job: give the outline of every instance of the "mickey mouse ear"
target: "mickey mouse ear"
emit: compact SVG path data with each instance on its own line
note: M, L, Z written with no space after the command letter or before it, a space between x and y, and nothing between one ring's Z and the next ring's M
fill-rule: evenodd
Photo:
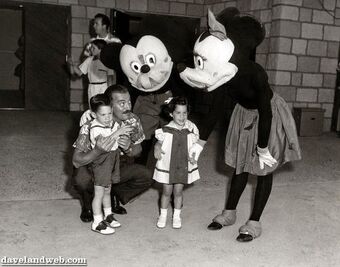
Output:
M119 57L122 46L122 44L120 43L109 43L102 49L100 55L100 59L105 66L111 69L116 69L120 67Z
M225 28L221 23L217 21L213 13L209 8L208 11L208 23L209 33L214 36L220 39L221 40L227 39L226 29Z

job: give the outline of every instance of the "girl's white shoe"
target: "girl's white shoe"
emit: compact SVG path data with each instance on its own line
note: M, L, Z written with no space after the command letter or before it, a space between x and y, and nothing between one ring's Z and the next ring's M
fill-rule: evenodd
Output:
M158 219L157 224L156 224L158 228L164 228L166 226L166 222L167 218L168 217L160 215Z
M181 218L179 217L173 217L172 227L175 229L177 229L181 228L182 224L181 226Z

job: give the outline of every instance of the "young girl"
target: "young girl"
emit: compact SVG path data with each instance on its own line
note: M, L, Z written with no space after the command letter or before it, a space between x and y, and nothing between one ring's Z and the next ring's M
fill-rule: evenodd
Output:
M110 192L112 183L117 183L120 181L119 164L119 155L118 142L116 141L111 149L111 151L100 155L97 159L92 162L90 166L94 179L94 197L92 202L93 216L94 220L91 226L91 229L102 234L112 234L115 232L114 228L120 226L120 222L116 221L112 213ZM117 141L120 135L128 134L133 130L132 126L123 126L119 128L119 124L114 122L112 113L112 109L109 98L103 94L97 94L90 99L91 114L94 119L91 123L89 129L91 143L91 147L94 148L96 144L97 139L100 135L104 137L112 135ZM102 212L102 205L104 210L104 218Z
M100 60L100 54L102 49L106 46L106 42L100 39L96 39L90 42L91 46L90 50L92 55L85 59L83 63L78 66L74 65L74 64L71 58L68 59L69 68L71 75L75 74L78 76L87 75L89 80L88 93L88 101L90 101L91 97L97 94L103 94L108 87L114 83L114 71L106 67Z
M168 112L173 120L162 128L155 131L155 136L158 141L155 146L154 156L157 160L156 167L154 172L153 179L163 184L163 190L161 198L160 215L157 224L158 229L166 227L167 214L167 210L172 192L174 195L174 201L173 228L181 228L181 220L180 216L183 199L182 192L185 184L190 184L200 178L196 161L192 158L188 158L188 151L199 138L199 133L195 124L188 120L188 103L186 99L182 97L174 97L168 104Z

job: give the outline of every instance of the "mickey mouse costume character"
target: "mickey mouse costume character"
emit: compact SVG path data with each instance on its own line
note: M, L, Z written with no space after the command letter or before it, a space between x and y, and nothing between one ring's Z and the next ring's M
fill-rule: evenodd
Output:
M172 73L173 63L171 58L165 46L161 40L154 36L150 35L143 35L138 41L137 45L133 46L129 44L124 45L120 53L120 65L129 82L134 88L138 90L138 95L134 104L133 111L140 119L145 133L145 139L142 144L142 154L140 157L139 162L143 164L147 164L148 155L152 145L152 138L156 129L164 125L167 121L161 116L162 106L167 99L173 95L170 77Z
M280 166L287 162L301 159L301 153L296 132L295 123L288 105L282 98L271 90L265 70L258 64L249 59L250 53L263 41L265 34L265 29L256 19L248 15L243 15L235 8L227 8L220 13L216 19L209 9L208 14L208 31L201 34L194 46L194 68L181 68L180 77L189 85L213 95L213 102L211 110L197 125L200 132L200 140L191 151L190 155L194 154L198 157L216 123L220 111L225 110L227 94L237 103L230 121L225 143L225 163L235 169L231 182L230 190L224 210L214 218L208 229L217 230L236 222L236 207L247 183L249 173L257 176L257 184L253 209L249 220L240 228L237 240L243 242L253 240L261 235L261 229L260 218L271 192L272 186L273 172Z

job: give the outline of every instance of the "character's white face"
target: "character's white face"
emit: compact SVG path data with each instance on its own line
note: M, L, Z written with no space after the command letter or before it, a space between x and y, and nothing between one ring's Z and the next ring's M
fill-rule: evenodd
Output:
M200 37L196 42L194 48L194 58L195 68L186 68L180 75L184 82L191 86L208 91L212 91L223 84L227 82L234 77L238 70L238 69L234 64L229 62L229 61L233 54L235 49L234 45L230 39L221 40L213 35L210 35L200 42Z
M129 45L124 45L121 50L120 55L120 62L123 72L128 78L132 86L139 90L147 92L151 92L159 90L168 80L170 76L173 64L171 57L170 57L166 48L162 42L156 37L147 34L140 39L136 47Z

